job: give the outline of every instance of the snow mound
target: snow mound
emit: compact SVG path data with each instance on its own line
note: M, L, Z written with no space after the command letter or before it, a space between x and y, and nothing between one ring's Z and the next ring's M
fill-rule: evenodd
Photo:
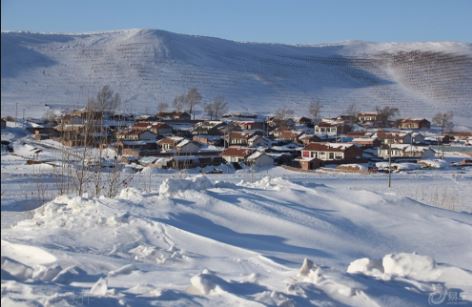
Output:
M278 191L283 187L289 186L290 182L280 177L274 177L266 176L261 179L257 181L253 182L249 182L243 181L240 182L240 185L249 187L254 188L259 188L261 189Z
M220 284L221 286L224 282L223 280L213 273L206 269L201 273L196 275L191 278L191 285L198 293L202 294L207 295L216 290L217 287L221 289Z
M139 203L142 202L143 199L142 192L135 188L129 187L128 187L121 190L119 196L116 198L123 200L127 200L131 201L135 203Z
M107 295L108 287L108 280L103 278L100 278L92 287L90 290L90 294L96 296L103 296Z
M351 274L361 274L384 280L400 279L404 280L408 280L415 284L419 284L424 288L436 289L434 283L443 284L448 288L458 288L462 290L461 295L463 299L472 300L472 273L464 269L444 264L437 264L434 259L428 256L406 253L399 253L397 254L388 254L384 256L382 260L372 260L368 258L362 258L351 262L346 271Z
M47 264L55 262L57 259L55 256L40 248L28 245L20 244L16 244L9 242L5 240L1 240L1 247L2 257L8 257L26 265L36 265Z
M172 179L166 178L161 184L159 188L159 194L163 196L169 196L176 193L184 191L192 190L199 191L205 190L213 187L214 186L211 180L204 176L199 176L183 179Z

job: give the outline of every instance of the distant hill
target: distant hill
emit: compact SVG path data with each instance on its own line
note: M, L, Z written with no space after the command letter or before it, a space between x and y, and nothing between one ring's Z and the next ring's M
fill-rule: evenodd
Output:
M391 105L400 108L402 116L431 116L438 111L453 110L459 123L467 123L472 116L472 44L448 42L401 43L370 43L358 41L308 46L297 46L276 44L244 43L208 37L177 34L159 30L125 30L112 32L81 34L46 34L19 32L1 32L1 84L2 114L14 114L16 102L20 113L24 108L27 115L41 115L45 110L45 104L63 108L81 105L103 85L108 84L124 98L123 111L136 112L155 112L158 101L171 102L174 97L192 87L197 87L207 101L218 95L224 96L234 111L270 112L283 105L289 106L301 115L310 99L315 98L323 102L325 115L337 114L353 102L362 110L373 110L376 105Z

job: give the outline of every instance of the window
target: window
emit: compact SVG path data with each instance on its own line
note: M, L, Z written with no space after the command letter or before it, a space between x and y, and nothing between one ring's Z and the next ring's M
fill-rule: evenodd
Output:
M334 153L332 152L329 153L329 158L330 160L334 159Z
M341 153L336 153L335 155L335 159L338 160L342 160L343 158L343 154Z

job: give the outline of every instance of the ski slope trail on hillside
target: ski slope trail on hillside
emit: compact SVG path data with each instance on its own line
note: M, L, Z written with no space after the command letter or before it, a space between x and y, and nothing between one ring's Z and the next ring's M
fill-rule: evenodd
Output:
M331 44L299 46L278 44L244 43L209 37L185 35L158 30L134 29L99 33L77 34L46 34L22 32L2 32L2 73L2 112L12 115L18 102L20 112L25 109L26 116L41 116L49 108L70 109L83 106L88 97L94 96L100 86L108 84L123 97L122 112L156 112L158 102L169 102L192 87L200 89L206 103L217 96L224 96L232 111L271 112L282 106L288 106L300 115L307 113L307 103L313 99L322 102L325 115L336 115L354 102L361 110L371 111L378 105L391 105L403 111L402 116L422 116L430 117L439 111L454 111L458 124L465 124L472 115L470 105L472 94L472 46L468 43L446 42L398 43L375 43L352 41Z

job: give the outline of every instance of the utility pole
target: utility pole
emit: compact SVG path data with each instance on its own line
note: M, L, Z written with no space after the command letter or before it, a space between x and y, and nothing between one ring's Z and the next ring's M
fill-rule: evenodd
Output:
M391 142L389 142L388 152L389 154L389 165L388 182L388 187L391 188L391 171L392 173L391 164Z
M16 102L15 109L15 127L18 127L18 102Z

